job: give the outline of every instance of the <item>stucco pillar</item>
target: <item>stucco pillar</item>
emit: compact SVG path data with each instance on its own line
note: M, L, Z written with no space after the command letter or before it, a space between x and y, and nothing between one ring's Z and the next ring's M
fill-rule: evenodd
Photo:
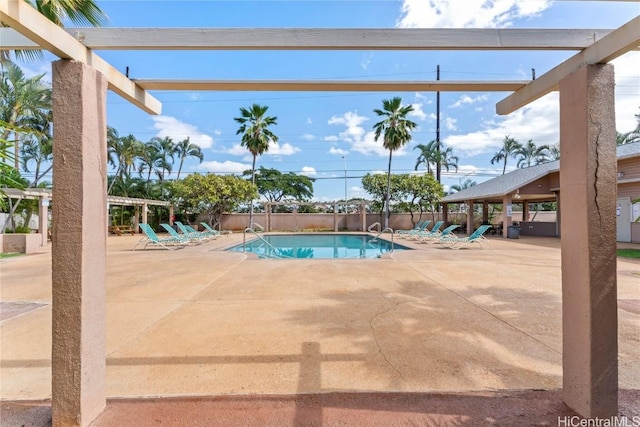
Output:
M133 227L134 233L138 233L139 229L140 205L135 205L134 208Z
M556 233L558 237L561 237L561 225L562 223L561 218L562 214L561 209L560 203L561 205L561 196L559 191L555 192L556 200Z
M174 224L175 215L174 212L174 207L171 203L171 205L169 205L169 225L173 226Z
M525 201L522 202L523 208L522 221L529 221L529 203Z
M488 223L489 219L489 205L487 201L484 201L482 207L482 217L483 223Z
M571 212L571 220L562 222L561 253L562 257L563 337L563 397L566 404L584 417L592 418L596 417L605 418L617 415L618 374L617 353L616 247L616 137L614 107L614 71L611 65L585 66L560 81L560 133L561 161L560 178L562 197L562 209Z
M472 234L474 230L474 223L473 219L474 215L474 204L473 200L471 200L466 202L467 204L467 227L466 225L467 233L468 235Z
M448 205L447 203L443 203L442 206L442 210L443 214L442 215L442 219L444 222L444 227L446 227L450 225L448 221Z
M338 230L338 204L336 203L334 203L333 222L334 228L334 232L337 232Z
M367 210L366 205L362 204L361 206L360 204L361 224L361 231L365 232L367 229Z
M142 208L142 223L147 224L148 224L148 205L147 203L143 203Z
M508 228L512 223L512 198L511 194L507 194L503 196L503 201L502 224L503 222L502 234L505 239L508 235Z
M53 110L54 132L53 155L56 160L53 165L53 182L52 291L52 426L88 426L103 410L106 403L105 374L106 370L105 297L106 235L105 225L107 221L106 186L107 153L106 136L106 102L107 80L93 68L78 62L67 60L53 61Z
M38 207L39 205L39 222L38 229L41 234L41 246L46 247L48 242L48 208L50 200L46 197L40 197Z

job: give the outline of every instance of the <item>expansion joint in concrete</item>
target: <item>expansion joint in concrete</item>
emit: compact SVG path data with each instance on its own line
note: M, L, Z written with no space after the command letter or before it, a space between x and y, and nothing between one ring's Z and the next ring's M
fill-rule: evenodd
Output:
M391 367L396 373L401 380L408 385L410 385L409 381L403 376L401 372L388 358L385 354L380 344L376 330L373 324L378 318L390 312L399 307L402 303L393 301L383 296L384 300L394 305L386 309L375 314L369 321L369 326L371 330L374 341L379 354L383 358L387 365Z

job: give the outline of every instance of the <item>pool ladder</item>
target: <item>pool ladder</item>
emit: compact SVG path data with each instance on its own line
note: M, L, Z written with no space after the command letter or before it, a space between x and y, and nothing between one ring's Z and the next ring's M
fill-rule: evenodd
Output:
M290 256L282 255L279 249L275 247L265 239L261 236L253 229L253 228L249 227L244 229L243 234L243 253L246 252L246 233L251 233L252 234L262 241L262 243L273 250L274 256L268 256L268 258L290 258Z
M377 235L369 242L373 242L377 240L382 233L389 232L391 235L391 250L389 251L393 252L394 248L394 231L392 228L388 227L384 229L380 230L381 229L381 225L378 221L369 226L368 229L369 232L373 233L376 227L378 231Z

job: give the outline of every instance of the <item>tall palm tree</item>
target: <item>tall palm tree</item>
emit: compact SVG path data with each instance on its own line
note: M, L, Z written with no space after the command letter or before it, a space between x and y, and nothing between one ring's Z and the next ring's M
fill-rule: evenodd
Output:
M418 168L421 164L425 165L427 169L427 173L433 174L432 165L434 165L434 170L437 163L437 141L433 140L426 144L418 144L413 148L420 150L420 154L417 159L415 165L414 170L418 170Z
M200 163L202 163L204 157L201 148L197 144L191 143L189 137L185 138L187 139L175 144L175 153L180 160L179 166L176 179L179 179L181 171L183 166L184 160L188 157L193 157L199 159Z
M20 148L18 134L14 129L18 127L27 132L33 129L37 131L36 123L41 123L44 117L48 117L52 109L51 96L51 87L42 81L44 74L30 78L26 78L21 68L12 62L8 61L0 63L0 120L7 125L0 127L0 139L8 141L13 132L14 158L15 168L19 169Z
M51 132L52 117L37 116L33 118L39 122L32 125L38 128L38 131L30 135L22 141L21 152L21 160L24 172L31 172L29 168L30 163L35 163L34 174L34 178L30 185L32 187L37 187L43 176L50 172L53 166L52 162L53 158L53 140ZM47 167L43 169L44 165L48 163Z
M257 156L262 154L268 151L270 143L278 141L278 137L268 127L277 125L277 117L273 116L266 116L268 106L262 106L254 103L249 109L240 107L241 116L233 119L241 125L235 135L242 134L241 145L246 148L253 155L252 166L252 183L255 187L255 166ZM250 204L249 228L253 228L253 198Z
M384 148L389 150L389 155L387 179L387 187L385 199L385 229L389 226L390 208L389 204L391 181L391 175L392 153L402 147L412 139L411 131L417 127L416 123L408 119L407 116L413 109L413 105L403 106L401 97L395 97L390 100L382 100L383 108L373 110L377 115L385 118L373 126L375 133L375 142L383 135L383 144Z
M545 162L548 157L548 151L549 149L547 145L536 146L532 140L528 140L527 144L523 145L518 149L516 153L518 157L518 161L517 166L521 168L529 167L533 165L537 165Z
M420 164L425 164L428 173L436 172L437 176L438 165L448 171L453 167L457 172L459 157L454 155L451 147L442 150L437 141L433 140L426 144L419 144L413 149L418 149L422 152L417 159L414 170L417 170ZM440 182L440 176L435 178Z
M548 151L547 156L549 161L553 161L561 159L560 158L560 149L559 144L553 144L548 147Z
M158 137L154 137L147 143L153 146L159 157L159 159L156 164L156 173L162 186L165 178L165 173L170 174L172 170L172 166L174 161L175 151L175 144L170 136L162 138Z
M504 175L506 171L507 161L509 157L514 157L521 146L516 140L512 138L507 135L504 139L502 148L493 156L491 160L491 164L503 162L503 169L502 174Z
M135 136L131 134L124 137L114 137L118 134L114 130L111 134L111 139L108 131L108 137L107 141L108 149L108 160L110 164L116 167L115 178L111 183L108 190L109 193L116 181L124 182L125 177L131 177L131 173L136 170L136 161L141 153L143 145Z

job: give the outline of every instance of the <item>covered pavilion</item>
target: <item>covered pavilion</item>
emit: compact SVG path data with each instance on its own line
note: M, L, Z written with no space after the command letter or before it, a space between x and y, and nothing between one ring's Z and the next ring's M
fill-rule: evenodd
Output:
M146 91L151 90L387 91L513 91L496 106L497 114L508 114L553 91L560 91L561 205L577 207L572 221L562 222L563 342L563 402L584 417L610 418L618 414L618 359L617 334L615 213L616 193L616 133L614 109L614 70L610 61L640 46L640 15L615 30L519 29L117 29L63 29L56 26L22 0L0 1L0 20L11 29L1 28L2 49L44 48L61 58L53 63L54 159L53 184L52 284L53 288L52 401L53 425L89 425L106 406L105 303L105 231L107 206L106 187L106 95L108 88L152 115L161 112L161 103ZM440 81L237 81L131 80L99 57L92 49L168 49L343 50L575 50L576 54L533 81L454 82Z

